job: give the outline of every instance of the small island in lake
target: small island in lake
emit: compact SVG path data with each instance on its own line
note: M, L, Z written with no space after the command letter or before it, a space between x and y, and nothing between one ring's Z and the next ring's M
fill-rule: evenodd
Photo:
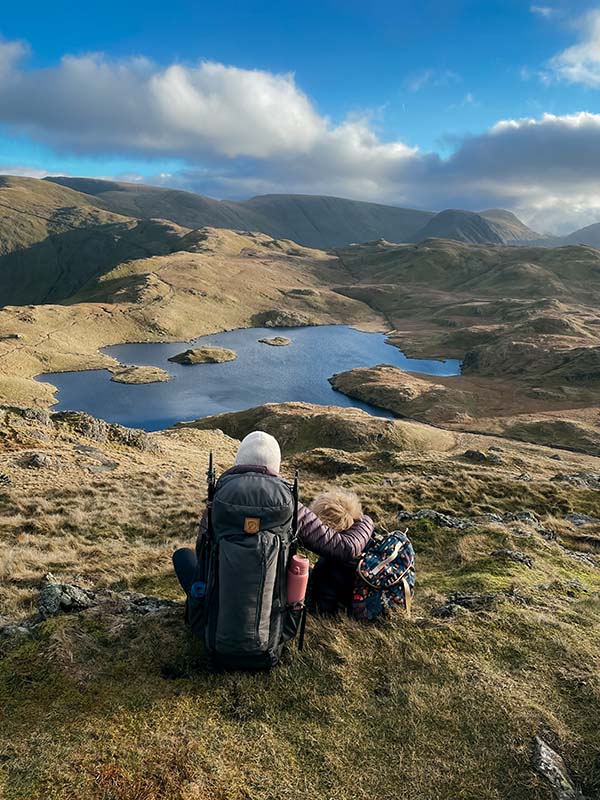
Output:
M272 346L289 346L293 341L289 338L281 336L276 336L274 337L267 337L261 338L257 341Z
M111 381L125 384L136 385L170 381L171 377L168 372L158 367L148 366L120 366L113 369L112 374Z
M173 356L168 359L171 362L187 365L193 365L205 363L220 363L235 360L238 355L233 351L225 348L206 346L189 349L182 353Z

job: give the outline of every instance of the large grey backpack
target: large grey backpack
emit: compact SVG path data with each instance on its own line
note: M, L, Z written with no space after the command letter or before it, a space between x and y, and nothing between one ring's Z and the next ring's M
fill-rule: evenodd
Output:
M202 597L195 597L192 590L188 605L188 619L195 633L203 639L212 668L249 670L270 668L278 662L285 643L296 635L305 610L288 606L286 588L287 566L296 549L297 507L297 478L293 485L258 468L246 471L225 473L216 483L209 467L208 530L203 539L199 561L199 584L204 584Z

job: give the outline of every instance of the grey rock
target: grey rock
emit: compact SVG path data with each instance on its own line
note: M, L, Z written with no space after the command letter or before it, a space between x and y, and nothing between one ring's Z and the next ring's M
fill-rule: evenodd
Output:
M0 473L0 486L7 486L11 484L11 479L9 475L5 473Z
M159 453L161 448L158 440L150 434L145 431L114 424L107 423L103 420L97 419L83 412L64 411L52 413L52 419L55 424L66 426L83 436L101 443L112 442L133 447L150 452Z
M83 412L78 412L64 411L52 413L52 420L54 424L63 425L90 439L101 442L106 442L108 439L108 434L109 426L105 421L97 419Z
M422 509L417 512L400 511L397 515L397 519L402 522L409 520L416 521L425 519L429 519L440 527L444 527L461 530L469 529L475 526L475 523L468 519L456 517L439 512L433 509Z
M447 600L442 606L435 608L432 612L432 616L440 618L446 618L455 616L459 608L465 609L469 611L481 611L486 610L495 605L497 598L497 594L485 594L456 592L448 596Z
M486 513L475 518L478 520L490 522L498 524L503 524L504 522L502 515L495 513Z
M537 528L537 533L541 536L548 541L558 541L558 535L556 531L552 529L546 528L542 526Z
M600 524L600 518L591 516L586 514L574 513L570 513L565 516L565 520L577 526L578 527L589 524Z
M524 538L533 538L532 532L519 527L515 527L510 529L512 534L519 537Z
M565 548L564 553L579 561L589 566L596 566L596 562L595 558L593 554L581 551L577 551L571 550Z
M508 512L503 515L503 520L506 522L519 522L536 525L539 524L539 518L531 511L525 510L514 512Z
M95 593L77 586L58 582L50 572L44 576L38 602L38 610L42 618L53 616L62 611L77 611L89 608L96 604Z
M0 627L0 638L9 639L21 636L29 636L32 632L32 625L25 623L23 624L7 624Z
M521 551L512 550L508 548L501 548L492 552L491 555L495 557L504 558L523 564L531 569L534 567L534 560Z
M254 324L259 327L274 328L289 328L306 326L310 324L310 320L304 315L300 313L283 311L276 309L271 309L257 314L253 319Z
M526 482L530 482L534 479L533 478L529 473L525 472L526 473L522 473L517 477L517 481L518 480Z
M492 463L499 464L503 463L502 458L495 453L486 453L482 451L474 449L470 449L463 452L463 457L475 463Z
M52 458L48 455L44 453L33 453L28 456L26 463L29 468L37 469L41 469L48 468L53 466L53 462Z
M569 483L573 485L596 489L600 489L600 473L592 473L583 472L579 473L558 473L551 478L552 481Z
M561 756L555 751L540 737L536 735L534 746L533 764L536 771L550 783L556 800L581 800L581 795L576 789L568 774L566 766Z

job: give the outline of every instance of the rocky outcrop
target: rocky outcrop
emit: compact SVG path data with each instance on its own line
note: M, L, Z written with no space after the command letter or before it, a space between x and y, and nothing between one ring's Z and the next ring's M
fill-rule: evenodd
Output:
M305 327L314 323L304 314L297 312L274 309L270 309L254 316L252 321L256 327L277 328L284 328Z
M495 607L497 600L497 595L493 593L473 593L455 592L449 596L443 605L433 609L432 616L440 618L447 618L455 616L460 609L465 609L468 611L485 611Z
M441 425L468 421L471 413L466 411L474 406L470 393L435 382L434 376L430 379L413 374L391 365L381 364L374 367L359 368L336 374L329 378L332 387L346 395L388 410L400 417L406 417Z
M137 448L145 451L158 453L161 449L158 438L140 429L130 428L98 419L84 412L63 411L53 413L50 418L55 425L69 427L78 434L101 443L110 442Z
M274 337L264 337L257 340L261 343L266 344L272 346L287 346L292 344L292 339L286 337L280 336L276 336Z
M131 615L135 616L159 612L165 609L180 608L182 604L160 598L129 592L118 592L107 589L92 589L59 581L51 573L47 573L42 580L38 597L38 615L17 623L2 619L0 625L0 639L33 633L38 625L48 618L63 614L83 612L94 610L104 611L114 615Z
M206 363L221 363L235 360L237 355L233 350L217 347L205 346L197 348L191 348L179 354L172 356L168 359L171 362L186 365L194 365Z
M556 800L586 800L575 787L569 775L564 761L560 755L554 750L540 737L536 735L534 743L534 749L533 762L535 770L549 782Z
M230 436L240 439L253 430L264 430L277 438L286 454L302 452L322 447L347 451L376 450L446 450L452 447L455 440L451 433L417 423L375 417L360 409L313 405L308 403L284 403L280 404L268 404L239 412L226 413L188 423L180 423L175 427L193 427L203 429L220 429Z
M112 374L111 381L119 383L135 385L169 381L171 377L168 372L158 367L146 366L126 366L113 369Z

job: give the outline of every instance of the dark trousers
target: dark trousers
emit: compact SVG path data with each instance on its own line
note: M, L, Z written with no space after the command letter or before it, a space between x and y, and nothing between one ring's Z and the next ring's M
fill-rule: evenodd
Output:
M193 582L198 562L195 551L190 548L180 548L173 553L172 559L174 568L180 584L187 596L189 594L190 588Z
M342 562L331 558L321 557L316 564L311 573L310 592L310 605L320 614L329 616L337 614L342 609L349 613L352 607L356 569L355 563Z

